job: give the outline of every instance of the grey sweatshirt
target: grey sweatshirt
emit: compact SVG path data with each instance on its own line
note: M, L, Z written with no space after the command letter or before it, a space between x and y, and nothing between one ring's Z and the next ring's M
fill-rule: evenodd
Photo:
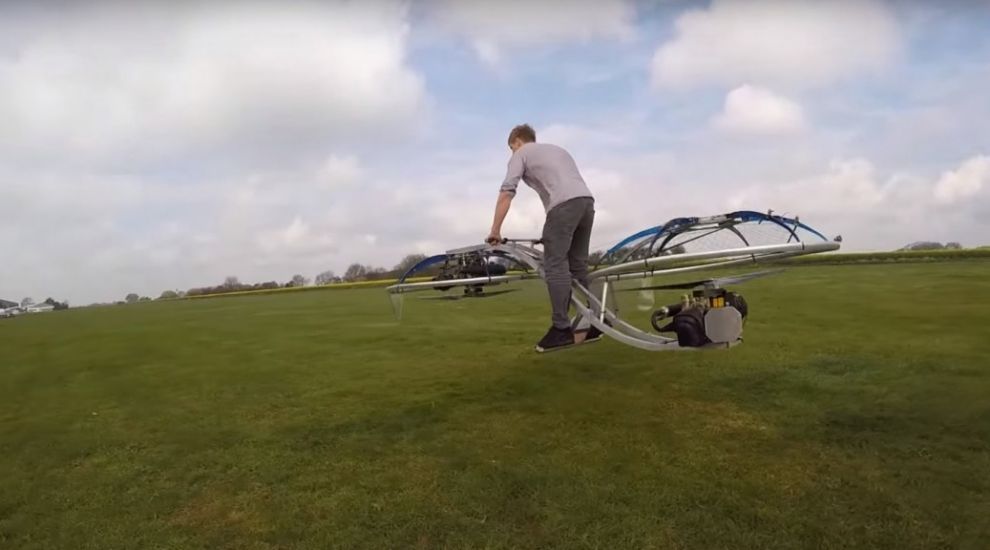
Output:
M518 149L509 160L507 174L500 190L515 193L520 179L537 192L547 212L559 204L578 197L593 197L570 154L559 146L543 143L527 143Z

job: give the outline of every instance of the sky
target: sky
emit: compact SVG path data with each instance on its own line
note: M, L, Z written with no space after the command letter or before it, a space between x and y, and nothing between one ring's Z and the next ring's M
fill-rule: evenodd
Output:
M74 305L123 299L131 291L156 298L163 290L215 285L232 275L244 282L287 281L295 274L342 273L353 261L390 268L408 253L435 253L484 240L510 153L505 141L512 126L526 121L535 127L538 140L567 147L597 199L593 248L606 248L627 234L680 216L705 216L741 209L787 213L830 235L842 235L845 250L889 250L918 240L957 241L966 246L990 245L990 2L985 1L769 0L658 1L594 0L464 0L285 2L3 2L0 6L0 297L68 300ZM502 232L505 236L537 237L545 215L536 193L521 187Z

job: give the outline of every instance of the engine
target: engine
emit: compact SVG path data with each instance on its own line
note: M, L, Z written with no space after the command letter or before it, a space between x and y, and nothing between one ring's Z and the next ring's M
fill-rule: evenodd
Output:
M709 344L727 344L736 342L741 339L744 322L748 314L748 306L745 300L740 294L719 288L703 288L683 296L680 303L662 307L651 315L651 325L660 333L674 332L681 347L700 347Z
M481 254L465 254L447 260L433 280L437 281L499 276L507 274L507 268L504 264L492 261L487 257ZM465 294L477 296L482 294L482 288L487 283L482 283L465 287ZM448 286L438 286L436 290L446 291L454 287Z

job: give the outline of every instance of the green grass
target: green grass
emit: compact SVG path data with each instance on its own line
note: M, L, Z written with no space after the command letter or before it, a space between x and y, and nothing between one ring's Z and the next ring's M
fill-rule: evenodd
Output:
M785 263L800 265L821 264L848 264L871 263L900 262L930 262L972 260L985 260L990 259L990 248L977 248L946 250L910 250L879 252L861 252L845 253L841 252L809 255L794 258Z
M744 344L729 351L649 354L609 341L544 356L529 351L547 325L543 290L538 283L517 285L523 290L496 298L450 302L406 298L403 323L396 324L383 289L278 294L74 310L0 320L0 548L741 548L986 548L990 535L990 303L990 261L802 267L740 287L752 307ZM627 293L622 306L632 313L638 295Z

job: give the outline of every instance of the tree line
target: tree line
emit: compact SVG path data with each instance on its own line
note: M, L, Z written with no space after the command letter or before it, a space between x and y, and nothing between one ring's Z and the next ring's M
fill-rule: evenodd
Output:
M399 277L412 267L427 257L422 254L409 254L391 269L358 263L352 263L340 276L332 270L321 271L312 279L313 284L320 286L345 283L391 279ZM242 283L237 276L227 276L222 284L214 286L195 287L185 290L165 290L156 298L160 300L258 290L266 290L310 286L311 279L296 273L286 282L271 281L259 283ZM118 304L151 301L150 297L130 293Z
M427 258L425 254L408 254L390 269L384 267L355 263L350 264L342 274L338 274L332 270L326 270L315 275L311 282L317 286L323 286L344 283L395 279L401 276L414 266ZM214 286L195 287L185 290L165 290L155 299L162 300L236 292L310 286L311 279L297 273L288 281L281 283L274 281L250 284L242 283L237 276L227 276L222 284ZM151 301L150 297L130 293L117 304ZM589 258L591 264L595 266L602 258L603 252L595 251ZM416 273L419 275L432 275L438 272L439 266L433 266Z
M937 250L960 250L963 248L961 244L957 242L948 242L944 244L932 241L919 241L907 245L898 250L905 251L914 251Z

